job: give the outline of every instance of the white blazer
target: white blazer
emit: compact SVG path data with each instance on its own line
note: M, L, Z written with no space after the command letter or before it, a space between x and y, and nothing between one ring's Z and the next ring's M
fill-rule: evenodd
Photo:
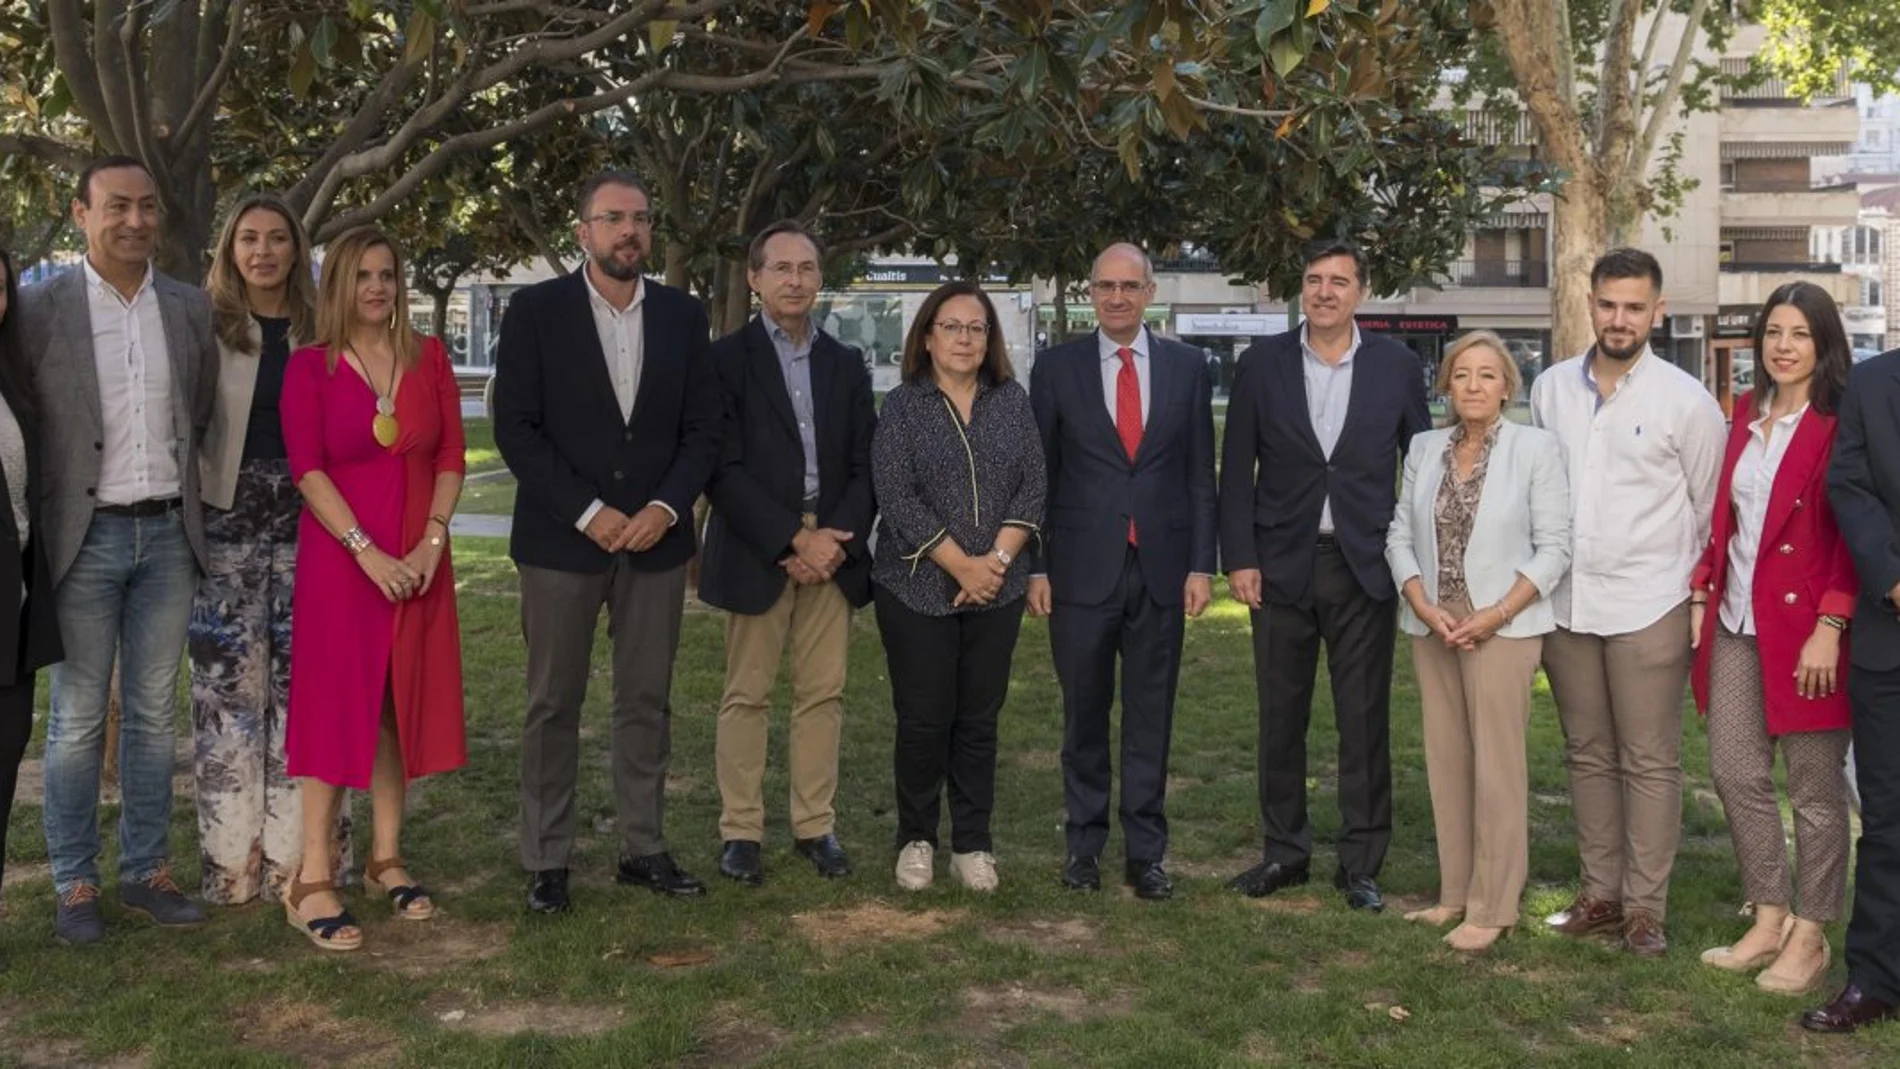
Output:
M1548 431L1506 420L1492 449L1465 556L1466 581L1474 609L1486 607L1503 598L1521 573L1541 594L1496 633L1507 638L1532 637L1550 632L1556 624L1547 596L1566 573L1570 558L1570 515L1568 482L1558 438ZM1444 477L1444 456L1452 428L1440 428L1415 435L1406 454L1401 492L1387 538L1386 559L1400 590L1409 578L1420 578L1429 602L1438 602L1438 555L1435 501ZM1399 624L1408 635L1426 635L1430 631L1401 597Z

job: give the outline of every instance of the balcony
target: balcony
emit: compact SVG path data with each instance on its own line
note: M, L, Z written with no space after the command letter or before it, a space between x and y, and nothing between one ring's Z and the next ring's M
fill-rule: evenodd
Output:
M1825 155L1843 151L1833 146L1850 145L1859 138L1860 117L1851 100L1838 105L1802 105L1798 101L1769 99L1743 102L1728 100L1720 112L1719 135L1727 155L1732 157L1738 150L1728 148L1733 145L1743 149L1773 145L1778 156Z
M1720 197L1720 223L1723 228L1853 226L1858 219L1861 197L1856 187L1845 187L1757 192L1723 191Z
M1440 287L1447 289L1499 288L1514 289L1539 289L1549 286L1549 264L1543 261L1499 260L1474 260L1451 263L1440 277Z
M1777 287L1792 281L1805 281L1820 286L1842 307L1859 303L1861 281L1859 277L1843 273L1838 263L1758 262L1725 262L1720 265L1718 300L1721 305L1761 305Z

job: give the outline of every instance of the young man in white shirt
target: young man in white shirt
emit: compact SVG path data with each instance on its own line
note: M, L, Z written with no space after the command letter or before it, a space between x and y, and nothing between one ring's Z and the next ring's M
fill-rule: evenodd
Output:
M1698 380L1649 350L1649 336L1664 313L1661 269L1652 255L1624 247L1604 254L1592 269L1591 308L1596 344L1578 360L1557 365L1536 380L1531 395L1533 422L1558 434L1572 487L1572 568L1551 598L1558 629L1546 638L1543 660L1565 733L1583 885L1569 907L1546 920L1558 932L1574 936L1609 933L1629 952L1650 958L1667 952L1663 926L1668 881L1679 841L1682 780L1679 749L1684 691L1691 662L1688 582L1700 548L1707 541L1725 434L1721 409Z

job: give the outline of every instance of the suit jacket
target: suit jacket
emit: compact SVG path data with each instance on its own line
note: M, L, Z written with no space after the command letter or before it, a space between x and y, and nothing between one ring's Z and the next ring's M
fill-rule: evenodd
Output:
M699 597L710 605L736 613L759 614L772 608L790 580L778 562L791 554L792 537L803 527L805 456L787 383L775 348L760 317L755 319L712 344L711 354L725 411L721 458L706 492L711 502L699 582ZM860 607L871 600L869 537L875 514L871 480L870 446L876 418L870 375L859 355L822 331L815 332L809 360L819 479L817 526L852 532L854 537L844 544L846 558L833 577L850 604Z
M1828 478L1829 498L1858 575L1859 602L1854 618L1851 662L1857 666L1880 672L1900 668L1900 617L1889 595L1900 581L1900 349L1865 360L1854 368L1842 400Z
M1343 555L1362 588L1375 599L1392 599L1396 592L1383 553L1394 507L1400 457L1415 435L1431 428L1421 363L1409 349L1384 335L1362 331L1352 378L1348 413L1331 458L1323 452L1313 428L1306 395L1300 330L1296 329L1255 343L1240 356L1228 406L1220 487L1221 557L1225 570L1261 569L1264 602L1289 605L1310 605L1320 512L1329 495L1336 537Z
M102 409L84 270L74 269L21 292L24 348L44 416L40 432L44 533L51 576L55 588L76 558L93 516L103 448ZM174 442L187 538L201 572L207 565L201 510L199 455L215 406L219 359L209 298L200 290L155 272L152 283L160 308L171 372Z
M1535 637L1552 631L1556 622L1547 596L1565 574L1570 560L1570 511L1568 481L1559 440L1550 432L1505 420L1493 445L1462 564L1473 608L1493 605L1505 596L1521 573L1543 595L1520 610L1497 634L1507 638ZM1440 600L1436 500L1445 477L1445 451L1453 430L1449 427L1418 434L1407 452L1399 501L1387 534L1386 555L1395 587L1402 589L1408 579L1419 577L1429 602ZM1423 636L1430 631L1406 602L1400 601L1399 625L1407 634Z
M1095 606L1117 595L1126 554L1129 519L1133 517L1139 541L1138 558L1149 596L1162 606L1181 606L1186 576L1193 572L1212 575L1218 565L1212 386L1203 354L1183 344L1149 335L1149 411L1135 459L1130 460L1117 432L1102 382L1099 333L1092 333L1039 353L1032 370L1030 398L1042 440L1048 483L1048 501L1039 569L1049 575L1055 600Z
M1809 409L1799 418L1772 485L1750 591L1761 670L1764 708L1770 737L1793 732L1846 729L1852 717L1844 687L1824 698L1801 698L1793 679L1800 652L1822 614L1854 616L1859 586L1851 558L1827 498L1825 482L1838 420ZM1751 437L1750 422L1759 400L1752 391L1736 403L1713 511L1711 537L1692 575L1690 589L1710 592L1692 668L1692 680L1699 709L1707 713L1713 642L1730 577L1729 546L1736 528L1732 489L1735 467ZM1844 678L1850 644L1844 639L1838 669Z
M697 549L692 510L718 459L721 411L717 385L707 353L709 330L703 306L688 293L645 279L643 364L630 418L621 411L594 321L585 278L577 272L531 286L514 294L503 317L493 395L496 446L519 483L509 551L517 564L595 575L608 569L612 559L575 526L594 499L630 515L656 500L668 505L679 519L652 548L629 556L634 569L659 572L684 565Z
M205 503L222 510L232 509L261 359L262 331L254 318L249 321L251 352L233 349L218 338L219 364L215 405L200 455L201 492ZM293 336L288 340L291 353L309 344L310 340Z
M10 394L5 398L21 427L26 455L28 531L19 531L9 501L10 489L5 471L0 468L0 686L21 684L34 670L63 659L51 577L43 536L39 426ZM23 605L20 599L23 588L27 596ZM0 359L12 358L0 352Z

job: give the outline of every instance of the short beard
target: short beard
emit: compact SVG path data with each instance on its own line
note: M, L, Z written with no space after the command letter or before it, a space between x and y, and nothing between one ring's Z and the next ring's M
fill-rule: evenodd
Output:
M1646 333L1637 339L1628 349L1620 350L1612 348L1599 337L1596 343L1596 352L1601 355L1620 362L1629 362L1641 354L1648 346L1650 336Z
M641 276L643 264L638 260L629 265L623 265L614 257L615 250L611 249L604 253L594 253L590 257L594 265L607 277L623 282L633 281Z

